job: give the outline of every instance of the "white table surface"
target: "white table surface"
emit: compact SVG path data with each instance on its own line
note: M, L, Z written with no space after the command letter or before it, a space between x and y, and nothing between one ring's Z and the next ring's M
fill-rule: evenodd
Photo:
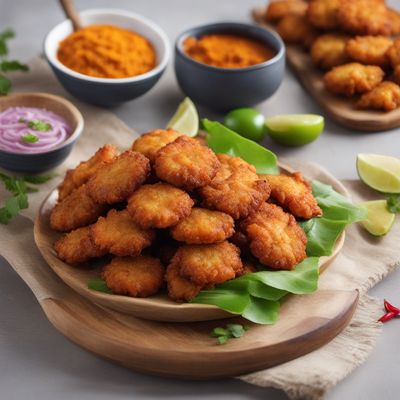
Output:
M193 382L164 379L142 375L112 364L88 353L67 340L50 325L33 295L4 259L0 259L0 399L64 400L141 399L201 399L205 397L211 400L260 399L287 399L281 391L259 388L231 379L214 382ZM171 41L184 29L207 22L226 20L249 21L249 9L264 2L257 0L203 0L199 1L179 0L113 0L74 0L80 9L110 7L127 9L151 18L165 30ZM266 145L280 156L301 158L319 162L341 179L356 178L355 161L357 152L372 152L400 156L400 129L377 133L360 133L344 129L328 119L325 131L318 141L302 148L288 149L266 141ZM377 346L366 363L330 392L328 400L355 399L372 400L379 399L392 400L399 399L400 331L400 319L385 325ZM17 38L11 42L12 56L27 61L39 53L45 33L63 18L55 0L0 0L0 29L11 26L17 33ZM155 88L140 99L125 104L113 110L123 121L139 132L164 125L183 96L177 86L171 61L169 68ZM258 108L266 115L285 113L322 113L320 109L301 87L291 73L287 72L285 80L277 93ZM370 291L372 295L389 299L400 305L400 270ZM201 116L220 117L206 110L200 109ZM400 0L391 3L400 7Z

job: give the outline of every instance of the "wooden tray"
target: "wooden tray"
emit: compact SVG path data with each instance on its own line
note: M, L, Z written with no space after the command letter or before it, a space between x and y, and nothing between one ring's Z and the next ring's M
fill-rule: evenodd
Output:
M215 306L189 303L179 304L169 299L165 292L148 298L135 298L126 296L107 294L89 289L87 284L91 279L99 277L102 264L100 263L97 268L77 268L69 265L59 259L54 250L54 243L61 235L51 229L49 224L50 214L57 200L58 192L54 189L44 201L39 211L35 224L34 230L35 240L41 254L55 273L69 286L81 295L99 305L137 317L159 321L181 322L213 320L223 318L231 318L235 316ZM336 257L344 244L344 232L336 243L332 256L320 258L320 270L324 271ZM292 172L291 168L280 164L281 172Z
M325 90L322 79L323 73L313 65L310 55L305 52L300 46L290 45L286 45L286 58L288 63L302 84L305 88L332 119L344 126L359 131L371 131L369 132L388 130L394 128L400 127L400 108L390 112L386 112L374 110L357 110L355 107L356 100L334 95ZM272 25L266 23L263 17L265 12L265 6L253 9L252 14L254 21L268 29L274 29Z

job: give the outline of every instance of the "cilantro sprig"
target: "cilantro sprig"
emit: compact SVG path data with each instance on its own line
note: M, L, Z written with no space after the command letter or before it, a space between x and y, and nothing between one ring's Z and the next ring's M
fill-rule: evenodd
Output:
M20 211L29 207L28 197L28 193L38 192L38 188L31 186L47 182L50 178L54 177L54 174L25 176L23 177L15 177L0 173L0 179L3 183L7 191L11 193L11 195L5 202L4 206L0 208L0 224L6 225L16 216L20 213Z
M210 334L210 336L216 338L219 345L222 345L228 342L229 339L236 339L242 337L249 328L248 326L244 326L240 324L227 324L225 328L221 327L217 327L212 330Z
M28 127L32 129L32 130L46 132L50 131L52 129L52 125L51 124L41 120L33 119L28 122Z
M111 289L109 289L106 283L103 279L99 278L92 278L88 283L88 288L92 290L110 294L112 294L112 293Z
M8 44L8 40L9 40L15 37L15 33L12 30L8 29L0 33L0 71L5 73L12 71L23 71L25 72L29 70L28 66L22 63L17 60L10 60L7 58L9 51ZM9 78L4 75L5 74L0 73L0 95L7 95L11 88L11 82Z
M394 194L389 194L387 200L387 208L389 212L396 214L400 213L400 195Z
M36 135L30 133L24 134L26 135L21 136L21 140L26 143L35 143L39 141L39 137Z

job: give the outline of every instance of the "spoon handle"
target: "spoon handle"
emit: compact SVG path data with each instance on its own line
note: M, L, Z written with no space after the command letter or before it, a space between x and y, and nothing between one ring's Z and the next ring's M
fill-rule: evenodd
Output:
M74 31L76 31L82 28L82 23L79 14L76 9L74 5L72 0L59 0L60 2L61 7L62 7L65 14L71 21L73 26Z

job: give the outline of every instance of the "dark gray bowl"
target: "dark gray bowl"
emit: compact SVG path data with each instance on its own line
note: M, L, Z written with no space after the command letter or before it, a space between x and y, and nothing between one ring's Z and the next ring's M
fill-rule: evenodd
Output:
M220 22L196 27L183 32L177 39L175 45L175 71L178 82L183 92L196 102L217 111L226 111L236 108L256 105L272 96L278 88L283 78L285 66L285 47L283 42L277 34L272 31L249 24L230 22ZM271 59L263 63L244 68L220 68L197 62L185 54L182 46L185 39L190 36L198 38L206 34L216 34L214 33L235 34L257 39L276 50L276 55Z
M0 98L0 112L10 107L33 107L44 108L57 114L65 118L71 127L72 132L68 139L58 146L48 151L35 154L26 154L9 152L0 149L0 167L10 171L33 174L43 172L52 169L62 163L69 155L75 143L81 134L83 130L84 123L82 115L74 105L61 97L45 93L18 93Z
M141 96L152 88L161 77L168 63L170 53L169 42L165 34L157 25L143 17L126 11L110 9L94 9L81 12L80 16L84 25L99 24L109 24L130 29L146 37L154 46L157 56L157 64L155 68L144 74L128 78L114 79L93 77L81 74L68 68L57 59L58 43L72 33L72 25L70 20L66 20L55 26L47 35L44 42L44 53L57 78L67 91L77 98L89 103L104 106L114 106Z

